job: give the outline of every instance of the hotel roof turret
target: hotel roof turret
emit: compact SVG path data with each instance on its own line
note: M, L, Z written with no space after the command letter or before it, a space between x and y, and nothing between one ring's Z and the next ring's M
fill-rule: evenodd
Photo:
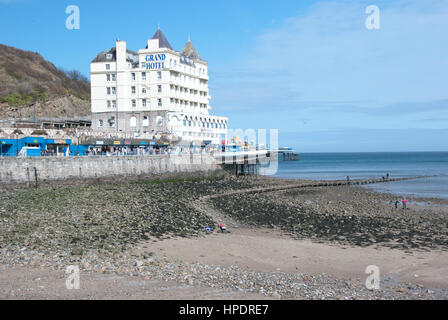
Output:
M159 28L152 38L154 41L154 39L158 39L159 41L159 48L167 48L171 50L173 50L169 42L163 33Z

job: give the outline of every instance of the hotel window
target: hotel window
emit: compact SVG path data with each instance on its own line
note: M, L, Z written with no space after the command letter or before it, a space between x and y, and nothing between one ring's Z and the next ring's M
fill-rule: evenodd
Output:
M99 120L98 123L98 127L103 127L103 120Z
M187 120L183 120L183 125L186 126L187 124Z
M162 91L162 86L160 85L158 85L158 93L161 93Z
M110 64L106 64L106 70L110 70Z
M136 127L137 125L137 118L134 116L130 118L130 126L132 127Z
M142 88L142 94L146 94L146 88Z
M131 77L132 81L135 81L136 79L136 74L135 73L131 73Z
M159 71L157 73L157 79L160 80L162 79L162 73L163 72Z
M144 116L143 119L142 126L146 127L149 126L149 118L146 116Z
M147 100L146 99L142 99L142 106L145 107L147 106Z
M141 68L146 68L146 63L144 62L141 63Z
M105 75L107 76L107 81L110 81L111 77L111 75L109 74Z
M116 81L116 74L112 74L112 81Z
M111 101L109 100L107 100L107 108L111 108Z
M116 87L112 87L112 94L116 94Z
M111 88L109 87L107 87L107 95L110 95L111 93Z
M158 99L158 106L161 107L162 107L162 99Z
M146 81L146 74L144 71L142 74L142 80L145 81Z
M136 100L134 99L132 99L131 103L132 101L132 107L135 108L136 106Z
M116 100L112 100L112 108L116 108Z
M136 93L136 88L137 87L133 86L131 88L131 93L134 94Z

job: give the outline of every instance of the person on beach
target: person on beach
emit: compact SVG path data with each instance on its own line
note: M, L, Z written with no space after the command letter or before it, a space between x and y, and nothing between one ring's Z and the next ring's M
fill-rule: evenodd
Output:
M390 174L388 172L386 175L386 179L389 180Z
M350 184L350 178L348 175L346 178L347 184Z
M225 226L223 225L225 224L220 224L219 226L222 233L223 233L227 230Z
M403 210L406 210L407 206L407 200L404 196L403 200L402 198Z
M400 200L396 200L395 203L395 209L398 209L399 201Z

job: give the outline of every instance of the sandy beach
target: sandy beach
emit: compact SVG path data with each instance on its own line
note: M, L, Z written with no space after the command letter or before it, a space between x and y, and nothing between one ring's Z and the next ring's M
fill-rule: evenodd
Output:
M406 253L400 250L383 248L381 249L352 247L328 244L315 243L308 240L294 240L278 231L261 229L233 229L231 234L221 234L217 232L208 237L196 239L168 239L149 246L143 245L141 249L149 249L155 252L158 256L181 260L192 263L229 266L234 265L249 271L266 272L282 272L294 274L298 271L314 275L323 273L343 278L366 278L365 270L368 265L378 265L384 277L392 277L405 283L417 283L430 288L448 289L448 255L443 251Z
M3 189L0 210L2 222L0 231L2 272L0 282L2 299L156 299L205 299L258 299L262 297L270 299L446 299L448 295L448 219L444 200L429 199L430 204L420 205L422 199L411 199L407 210L395 209L393 203L396 197L390 194L376 193L357 186L309 186L316 182L252 177L233 179L210 179L118 181L78 183L70 185L48 184L36 189ZM65 289L64 270L67 265L79 265L86 285L76 293ZM381 290L369 290L365 287L366 269L371 264L380 268ZM221 222L228 227L228 233L219 233L218 226ZM41 289L37 278L48 280ZM104 283L104 290L98 288L98 282ZM212 232L205 231L206 227L214 228ZM54 295L49 288L58 288ZM33 293L26 289L35 286Z

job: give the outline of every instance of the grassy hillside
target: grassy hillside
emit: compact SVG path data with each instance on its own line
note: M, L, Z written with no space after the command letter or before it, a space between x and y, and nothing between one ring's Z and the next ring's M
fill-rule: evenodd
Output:
M23 118L31 117L33 113L33 105L37 103L38 117L54 117L59 118L88 116L90 112L90 81L78 71L66 71L55 67L51 62L47 61L37 53L18 49L0 44L0 118L8 118L12 117Z

